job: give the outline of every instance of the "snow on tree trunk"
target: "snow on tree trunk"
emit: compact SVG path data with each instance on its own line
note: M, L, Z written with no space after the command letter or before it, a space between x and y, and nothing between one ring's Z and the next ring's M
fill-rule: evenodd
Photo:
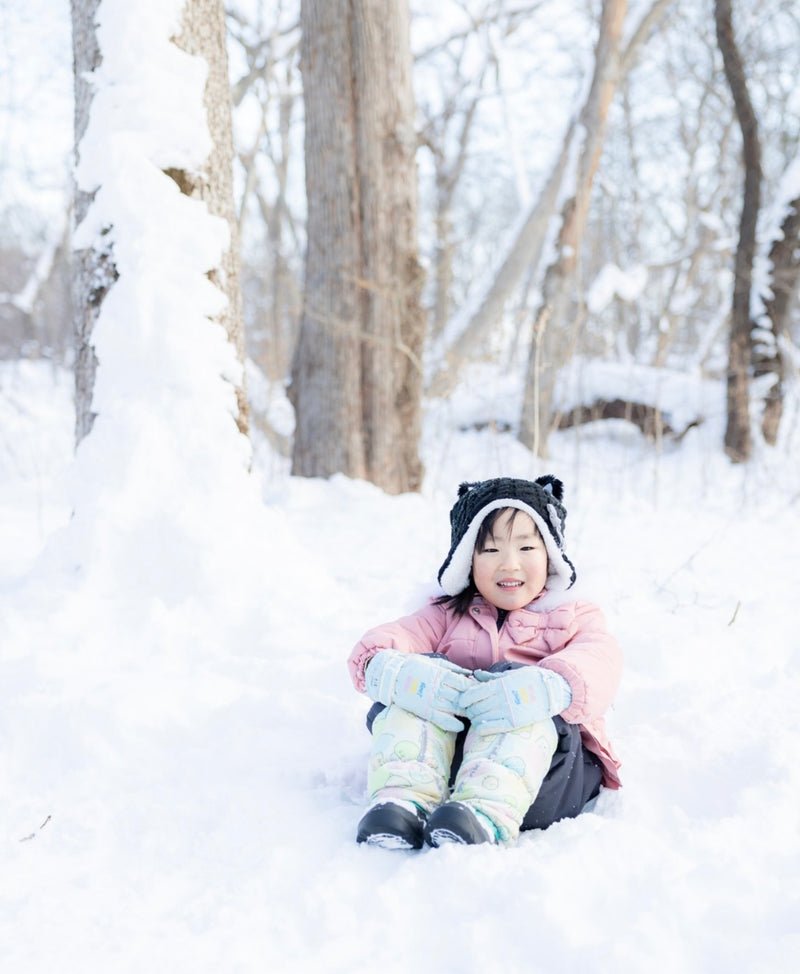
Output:
M192 20L182 0L91 0L85 8L76 0L78 49L94 50L88 73L80 73L78 95L80 126L75 177L80 211L72 247L79 254L106 254L113 263L113 285L87 292L97 298L86 311L88 344L96 357L95 381L86 383L82 409L95 414L91 429L78 445L72 482L74 516L69 527L71 557L103 585L105 579L132 578L138 591L152 591L168 601L188 589L202 591L201 579L228 572L243 585L244 551L252 546L259 506L249 471L251 444L238 428L243 369L233 327L221 324L232 311L224 256L233 246L228 219L213 214L203 192L189 197L177 185L175 174L186 173L199 182L216 180L209 167L215 148L209 129L208 94L211 90L207 60L181 50L175 40ZM181 579L167 567L183 564ZM222 44L225 35L217 28L215 41Z
M765 332L761 332L756 348L755 377L772 376L772 381L765 397L762 421L762 434L769 445L776 445L783 412L786 365L782 344L790 333L791 311L800 283L800 196L790 201L777 238L772 243L769 254L771 267L770 287L771 293L764 301L765 311ZM800 182L800 164L796 178Z
M169 173L186 195L206 201L210 213L225 219L230 231L230 239L222 255L219 267L209 270L209 277L227 296L227 304L218 318L235 348L240 362L245 362L245 343L240 282L240 259L237 218L234 205L232 164L234 155L225 15L222 0L190 0L184 8L181 33L175 42L183 51L203 58L209 67L205 89L204 102L212 144L212 149L201 171L170 169ZM238 413L237 420L240 430L246 434L248 426L248 410L243 371L241 381L236 387Z
M223 9L220 0L168 0L161 6L150 0L135 10L117 0L72 0L75 77L75 129L76 163L74 258L74 298L76 329L76 430L78 442L90 431L99 409L97 392L98 334L106 300L120 275L119 248L127 237L133 250L149 245L129 271L141 281L149 277L142 264L159 253L163 268L187 262L184 254L170 252L170 234L165 232L178 217L179 203L151 208L148 204L161 195L170 198L174 192L165 181L169 175L184 193L203 201L192 221L209 212L223 218L207 222L216 238L214 254L205 245L204 285L195 296L206 294L205 317L222 323L239 362L225 371L235 388L237 424L246 431L242 323L231 171L232 145ZM145 331L159 323L167 337L183 316L176 312L168 322L135 302L127 310L138 310ZM149 163L139 184L131 181L142 152ZM201 57L182 57L175 43L180 30L180 45ZM143 59L140 78L131 62L135 50ZM193 100L191 114L184 109L189 95ZM147 38L151 25L163 32ZM131 372L144 363L131 360Z

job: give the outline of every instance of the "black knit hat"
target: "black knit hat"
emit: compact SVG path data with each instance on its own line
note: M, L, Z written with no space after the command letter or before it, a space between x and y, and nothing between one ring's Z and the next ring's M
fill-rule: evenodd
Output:
M547 590L552 591L566 590L574 583L576 576L575 568L563 550L566 511L562 503L563 483L553 476L547 474L534 481L508 478L499 478L473 483L462 483L459 488L458 499L450 512L451 532L451 545L449 553L438 574L438 579L446 594L453 596L459 594L470 584L473 553L477 536L482 522L491 511L503 508L515 508L528 514L536 525L546 546L548 557L548 573Z

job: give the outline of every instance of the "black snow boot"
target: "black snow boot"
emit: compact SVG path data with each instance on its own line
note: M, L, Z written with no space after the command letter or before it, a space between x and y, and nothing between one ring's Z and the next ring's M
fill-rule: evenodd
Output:
M436 847L446 843L468 844L493 843L497 840L489 831L490 826L487 820L486 826L468 806L457 802L449 802L436 809L432 814L425 829L425 840L430 845Z
M357 835L357 842L394 850L420 849L423 844L424 831L426 820L425 814L412 803L385 802L374 806L366 812L359 823Z

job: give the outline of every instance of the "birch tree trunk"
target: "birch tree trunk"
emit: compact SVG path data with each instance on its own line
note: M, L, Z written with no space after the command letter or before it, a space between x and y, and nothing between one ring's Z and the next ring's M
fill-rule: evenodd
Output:
M714 12L717 38L723 60L726 77L732 94L742 135L745 176L739 238L734 265L734 282L730 332L727 387L727 419L724 441L725 452L733 462L745 462L753 452L749 410L750 392L750 377L753 361L752 321L750 309L761 181L761 154L757 121L749 95L741 56L735 41L732 19L731 0L715 0Z
M293 366L290 392L296 415L292 472L302 476L329 476L337 472L368 479L390 493L419 489L423 475L417 449L421 424L421 357L424 334L420 270L417 254L417 188L408 4L404 1L387 5L379 0L304 0L301 7L303 76L306 111L306 178L308 209L305 303Z

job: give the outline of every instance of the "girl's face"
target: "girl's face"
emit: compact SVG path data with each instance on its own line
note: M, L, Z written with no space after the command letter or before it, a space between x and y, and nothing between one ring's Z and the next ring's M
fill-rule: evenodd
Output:
M500 609L509 610L521 608L533 601L544 589L547 579L548 562L546 549L538 530L531 517L518 509L504 509L499 515L481 548L477 546L473 554L472 565L473 580L478 591L486 600Z

